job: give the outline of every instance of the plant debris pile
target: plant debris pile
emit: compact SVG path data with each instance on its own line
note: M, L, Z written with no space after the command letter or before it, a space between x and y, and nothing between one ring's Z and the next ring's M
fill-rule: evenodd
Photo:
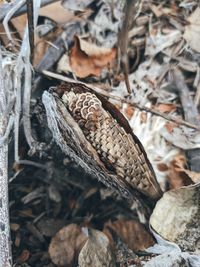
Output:
M7 125L4 137L0 136L0 147L7 142L8 148L9 207L13 262L15 266L58 267L143 266L147 267L160 266L200 266L200 186L200 121L199 117L200 97L200 8L198 2L190 0L134 1L99 0L21 1L0 1L0 62L6 97L6 113ZM109 133L103 129L100 133L102 137L92 135L90 130L96 129L100 114L103 119L102 126L107 120L114 125L108 125ZM143 187L136 179L137 173L142 180L142 170L144 175ZM118 162L113 159L118 152L120 156ZM100 113L101 105L104 113ZM94 119L93 112L98 115ZM90 139L97 143L89 143Z

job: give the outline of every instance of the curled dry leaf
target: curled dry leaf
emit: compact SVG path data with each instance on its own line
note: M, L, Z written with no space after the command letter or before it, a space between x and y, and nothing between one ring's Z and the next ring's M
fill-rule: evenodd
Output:
M75 36L74 39L74 45L71 50L69 60L70 58L70 64L72 69L77 77L84 78L90 75L100 76L101 73L104 68L109 67L113 65L113 62L116 56L116 48L106 48L98 47L95 45L85 41L81 39L77 36Z
M61 229L52 239L49 248L49 252L51 259L56 266L59 266L70 267L77 262L77 256L80 250L87 239L87 237L82 233L81 229L82 228L75 224L71 224Z
M101 266L108 267L115 267L116 265L113 253L111 249L110 243L108 238L103 232L96 230L92 229L88 229L88 239L85 244L81 250L78 258L78 262L80 267L103 267Z
M181 172L185 174L187 178L191 180L195 183L199 183L200 181L200 173L189 170L185 168L185 161L179 160L178 159L175 165L175 170L180 173L181 173Z
M155 241L151 235L145 228L141 223L135 220L125 220L121 219L114 222L108 222L104 225L104 229L103 232L108 236L111 241L113 246L112 235L109 230L110 229L114 230L116 233L120 238L133 252L142 251L149 247L154 245Z
M165 193L162 198L158 201L155 207L150 219L150 223L153 229L164 238L168 240L176 243L185 251L192 251L199 254L200 252L200 226L199 222L200 218L200 185L199 184L191 186L184 187L177 189L171 190Z
M184 155L183 154L179 154L174 157L174 158L169 164L169 168L168 172L167 179L170 185L170 188L175 189L175 188L179 188L182 186L184 186L192 184L192 180L188 176L183 170L186 165L186 159Z

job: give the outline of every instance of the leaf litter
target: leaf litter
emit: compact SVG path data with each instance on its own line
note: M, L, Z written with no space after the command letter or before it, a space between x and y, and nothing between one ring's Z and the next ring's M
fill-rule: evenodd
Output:
M29 266L77 266L103 266L105 259L107 266L116 266L116 262L122 266L182 266L180 262L185 261L185 266L198 266L199 256L199 173L198 167L192 168L190 163L199 157L199 130L183 125L184 120L198 128L200 124L188 119L184 103L172 79L178 79L172 73L177 67L183 75L185 83L189 90L180 89L187 94L186 98L191 100L197 111L199 120L199 71L198 22L199 8L196 1L162 1L158 3L150 1L138 1L135 6L137 12L130 24L127 54L129 59L129 79L131 94L127 95L124 73L120 68L117 50L119 46L118 34L124 17L122 1L83 1L59 1L53 4L53 12L49 5L42 8L36 31L45 34L36 38L33 67L37 74L37 66L41 63L54 73L58 70L62 75L83 81L106 92L108 98L127 118L132 129L143 145L165 195L157 202L150 219L150 225L162 238L172 242L179 246L179 253L174 248L168 254L162 252L156 247L155 240L147 225L143 226L138 220L138 213L127 205L122 198L110 189L102 196L102 185L81 172L77 166L59 150L57 145L53 143L51 149L44 154L31 156L28 146L23 138L19 138L19 148L23 148L22 158L38 162L45 168L38 168L38 166L22 165L16 175L12 169L15 164L13 158L10 163L9 175L12 179L10 183L10 215L13 246L13 258L18 267L24 262ZM15 46L9 44L5 32L0 34L5 82L11 95L14 81L7 79L12 74L13 79L18 79L15 68L25 26L26 19L23 14L12 20L12 37L15 41ZM32 78L36 81L32 89L31 118L33 137L41 141L50 142L51 136L44 124L41 97L42 91L56 85L60 81L40 75ZM65 35L70 23L75 25L78 21L80 29L66 39ZM48 62L45 56L50 48L56 51L63 51L56 60L50 57ZM127 249L134 252L128 260L124 260ZM154 252L147 255L145 249L154 245ZM85 236L82 226L88 227L90 235ZM129 100L124 102L114 99L112 95ZM103 249L97 240L104 240ZM158 111L162 116L155 116L153 111ZM137 109L138 105L149 110ZM116 257L120 249L122 257ZM59 37L63 40L60 48ZM91 261L96 257L96 265ZM14 146L11 140L11 152Z

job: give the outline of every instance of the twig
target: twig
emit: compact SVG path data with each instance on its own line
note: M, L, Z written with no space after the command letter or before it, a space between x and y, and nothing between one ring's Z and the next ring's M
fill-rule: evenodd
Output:
M16 12L18 10L25 4L25 0L20 0L19 2L15 3L15 5L10 9L8 11L5 15L5 18L3 20L3 25L5 29L5 31L9 40L14 44L14 42L10 33L9 26L8 28L8 23L9 21Z
M176 124L185 126L200 131L200 127L183 120L176 117L173 117L157 111L153 109L142 106L136 103L134 103L130 100L119 97L111 94L105 91L104 90L89 84L78 81L78 83L84 84L85 85L89 87L94 91L104 96L111 98L120 102L129 104L139 109L153 114L154 115L159 116L169 121L176 123ZM47 76L57 79L67 82L73 83L77 83L77 81L74 81L74 80L59 74L54 73L49 71L44 70L42 73Z
M33 63L34 49L34 19L33 14L34 16L33 11L34 11L33 8L33 0L26 0L27 8L28 27L29 29L29 36L30 52L30 61L31 65Z
M119 50L120 48L121 64L122 70L124 74L125 81L128 93L129 93L130 95L131 91L128 74L129 72L129 67L127 51L128 45L128 34L131 23L136 13L135 6L135 0L127 0L125 1L124 14L124 18L122 26L118 36Z
M186 83L185 82L184 77L181 71L177 68L172 72L173 81L174 85L175 85L177 90L180 97L181 103L183 108L184 114L185 119L190 122L197 125L197 127L200 127L200 125L199 114L196 106L195 106ZM187 155L189 160L189 164L192 171L200 172L199 157L200 159L200 149L192 149L187 151Z
M1 4L0 20L0 22L2 22L6 16L13 7L13 5L11 4L3 4L2 6ZM24 0L24 5L19 9L17 10L13 16L14 17L18 16L25 13L27 11L25 3L25 2ZM41 2L41 6L45 6L58 1L60 0L42 0Z
M8 193L8 142L4 142L4 143L0 148L0 266L4 267L11 267L12 265L11 243L10 234L9 217L9 213L8 206L9 208ZM1 48L0 50L0 138L4 136L7 127L6 104L6 94L4 86L3 77L2 59Z

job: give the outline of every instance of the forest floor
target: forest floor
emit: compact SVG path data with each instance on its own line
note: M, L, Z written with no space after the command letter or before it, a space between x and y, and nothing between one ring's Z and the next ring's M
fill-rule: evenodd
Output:
M91 0L84 1L74 0L62 1L40 1L46 5L40 8L28 1L28 12L16 10L14 17L9 19L9 36L2 22L15 3L0 2L0 39L5 87L9 96L15 98L11 113L14 117L13 128L9 139L9 203L13 261L15 266L51 267L56 266L74 267L127 266L165 267L180 266L200 266L200 183L200 119L199 115L200 99L200 11L198 1L187 0L139 1ZM115 114L115 119L126 132L133 130L133 139L136 144L140 141L144 148L141 153L144 160L141 164L151 172L155 172L156 186L164 192L163 197L153 196L149 189L143 192L134 184L132 189L134 202L130 205L121 188L126 189L127 183L117 180L116 185L105 182L115 168L98 161L91 163L89 155L86 162L80 151L84 150L84 142L81 138L82 134L75 126L70 128L80 139L75 143L69 129L70 119L66 120L68 126L61 131L63 120L58 118L59 105L53 110L53 102L44 101L44 92L48 92L53 101L60 97L58 86L64 82L72 89L78 87L83 94L87 90L98 96L107 112ZM52 126L56 119L59 123L58 129ZM116 146L115 137L111 135L112 143ZM38 13L39 17L36 26L34 24ZM63 148L61 143L66 141L67 146ZM25 35L28 20L27 37ZM122 142L122 148L125 143L125 138ZM124 173L128 166L124 165Z

